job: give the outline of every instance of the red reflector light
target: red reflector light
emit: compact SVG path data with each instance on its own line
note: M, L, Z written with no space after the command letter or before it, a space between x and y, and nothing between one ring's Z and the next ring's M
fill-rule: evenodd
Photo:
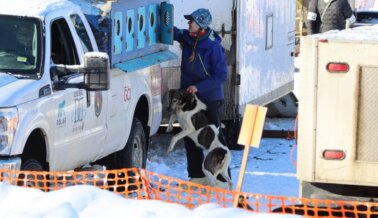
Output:
M345 159L345 155L346 156L344 151L338 150L325 150L323 153L323 158L327 159L328 160L341 160Z
M323 43L327 43L329 41L326 39L320 39L319 42Z
M345 73L349 71L349 65L345 63L328 63L327 67L327 71L331 73Z

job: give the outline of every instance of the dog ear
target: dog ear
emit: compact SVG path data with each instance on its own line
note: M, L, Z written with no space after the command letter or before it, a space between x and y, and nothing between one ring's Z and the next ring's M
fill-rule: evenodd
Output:
M181 97L185 97L188 92L187 93L186 89L182 89L178 90L179 94Z
M194 93L190 93L190 100L192 104L196 99L196 95Z
M174 89L170 89L169 92L169 99L172 99L174 97L178 90Z
M196 100L195 95L194 93L186 92L185 93L185 97L186 101L192 103Z
M188 96L190 93L184 89L180 89L179 94L181 99L184 99L184 101L188 100Z

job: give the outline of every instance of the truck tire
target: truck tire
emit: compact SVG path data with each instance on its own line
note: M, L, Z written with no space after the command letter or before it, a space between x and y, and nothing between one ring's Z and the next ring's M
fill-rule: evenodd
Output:
M120 161L121 162L125 161L124 163L126 168L146 168L147 148L145 134L143 126L141 122L136 118L134 118L129 138L126 145L124 149L123 155L124 155Z
M21 170L28 171L43 171L43 167L42 165L38 160L34 159L27 159L27 160L23 162L21 166Z
M103 159L97 162L98 164L105 165L108 170L128 168L145 168L146 164L147 152L147 148L145 135L143 126L141 122L136 118L134 118L133 121L130 134L127 142L124 148L121 150L111 154Z
M146 164L147 152L147 148L145 135L143 126L141 122L136 118L134 118L131 129L130 135L127 142L125 147L121 150L117 152L112 155L107 159L106 164L107 168L111 169L134 168L145 168ZM113 187L109 188L109 190L118 192L122 193L126 191L126 188L130 192L137 189L137 186L133 185L126 186L127 183L131 184L136 182L136 180L129 177L133 177L136 175L130 171L127 176L123 173L117 174L118 181L114 181L116 175L110 174L108 176L108 185Z
M37 188L43 190L49 190L44 186L48 186L43 184L43 175L38 175L36 179L34 175L28 175L26 179L24 174L20 174L18 180L19 178L17 185L20 186L32 187ZM22 162L21 166L21 170L24 171L42 171L44 170L42 165L38 160L30 158Z

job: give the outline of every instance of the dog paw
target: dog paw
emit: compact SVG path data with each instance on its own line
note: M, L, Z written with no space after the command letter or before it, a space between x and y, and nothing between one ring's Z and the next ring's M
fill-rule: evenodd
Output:
M172 152L174 148L174 144L171 143L168 148L166 153L168 154Z
M173 149L169 147L166 152L167 155L171 153Z

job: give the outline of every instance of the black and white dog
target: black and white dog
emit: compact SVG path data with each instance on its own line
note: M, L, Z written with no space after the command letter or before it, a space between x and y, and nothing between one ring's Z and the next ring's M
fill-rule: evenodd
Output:
M228 173L228 168L231 161L231 154L229 150L225 145L221 143L218 137L219 131L217 127L209 122L205 113L206 109L206 105L198 99L196 95L189 93L185 90L170 90L169 95L169 108L173 113L171 114L167 131L168 132L172 131L173 127L173 123L177 120L183 130L172 137L167 153L170 153L174 148L177 142L181 139L187 136L191 138L195 143L199 147L203 150L204 155L204 159L202 166L203 171L211 186L219 186L219 182L216 178L220 174L224 177L227 182L229 190L232 190L232 182Z

